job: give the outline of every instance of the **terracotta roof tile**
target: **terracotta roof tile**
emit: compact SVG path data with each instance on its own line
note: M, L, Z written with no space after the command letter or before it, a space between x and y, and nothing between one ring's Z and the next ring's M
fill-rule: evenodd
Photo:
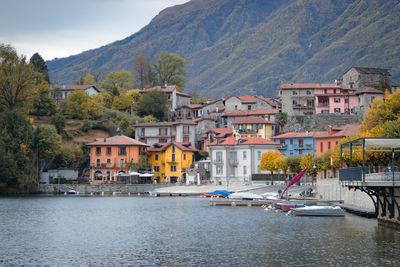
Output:
M54 89L56 88L60 88L62 90L84 90L88 88L93 87L99 92L101 92L93 85L53 85L50 87Z
M197 108L200 108L204 105L200 104L190 104L186 106L193 109Z
M219 145L224 146L230 145L228 146L243 145L279 145L279 144L273 141L265 139L258 137L242 137L237 140L236 141L236 137L228 137L220 142L220 143L215 142L209 145L211 146L215 146Z
M223 116L232 117L246 116L257 115L266 115L279 113L277 109L263 109L261 110L240 110L231 112L223 115Z
M353 135L361 134L361 132L359 129L359 125L357 124L349 124L339 127L338 127L332 129L336 132L330 135L329 135L327 131L323 132L323 134L314 137L317 138L329 138L336 137L340 138Z
M252 96L248 95L244 95L246 96L240 96L239 98L242 102L247 103L251 103L256 102L256 98Z
M190 151L194 152L198 150L189 143L172 142L170 143L156 143L147 149L148 152L158 152L165 151L165 149L172 145L174 145L183 151Z
M182 124L189 125L196 125L196 123L192 121L180 121L178 122L156 122L140 123L135 125L135 127L162 127Z
M359 94L369 93L376 94L384 94L383 92L377 89L371 87L367 87L365 88L360 90L356 92L357 96Z
M280 88L283 89L307 89L324 88L341 88L341 86L334 84L328 84L310 83L291 83L289 84L282 84Z
M272 137L272 139L293 138L300 138L315 137L324 135L327 132L319 131L312 131L310 132L290 132L279 135Z
M139 141L123 135L119 136L115 136L107 138L96 138L94 142L87 144L90 146L102 146L117 145L136 146L150 146L140 141Z
M270 122L263 118L258 116L248 116L246 117L239 117L235 118L235 120L231 123L234 124L275 124L271 122Z

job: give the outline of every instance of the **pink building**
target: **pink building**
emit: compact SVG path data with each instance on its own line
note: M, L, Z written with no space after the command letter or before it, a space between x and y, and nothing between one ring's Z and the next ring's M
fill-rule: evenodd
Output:
M323 113L327 113L350 114L354 114L354 108L358 106L359 101L354 89L334 88L314 88L315 102L316 114Z

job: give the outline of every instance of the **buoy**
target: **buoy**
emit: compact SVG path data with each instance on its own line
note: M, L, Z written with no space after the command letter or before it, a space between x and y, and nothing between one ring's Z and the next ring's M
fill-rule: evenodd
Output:
M138 196L140 196L140 193L138 193Z

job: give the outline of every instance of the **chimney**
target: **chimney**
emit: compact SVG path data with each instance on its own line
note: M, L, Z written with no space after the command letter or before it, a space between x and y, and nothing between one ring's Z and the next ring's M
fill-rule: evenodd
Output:
M122 136L122 132L120 128L117 128L117 132L118 136Z
M327 126L327 129L328 135L332 135L332 126L328 125L330 126Z

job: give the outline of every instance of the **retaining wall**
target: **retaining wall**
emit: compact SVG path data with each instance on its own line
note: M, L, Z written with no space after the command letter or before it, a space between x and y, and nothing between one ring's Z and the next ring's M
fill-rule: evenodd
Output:
M324 200L343 200L345 204L354 206L360 208L360 209L375 210L375 208L371 199L367 194L359 190L355 191L354 190L350 190L346 187L342 187L339 182L338 177L333 179L318 179L316 185L317 197Z
M38 193L47 193L51 194L56 193L62 193L67 192L70 190L74 190L80 193L88 194L98 192L103 192L106 194L111 194L116 191L127 194L128 193L142 193L154 191L155 189L170 186L174 186L174 184L100 184L96 185L82 184L40 184L38 187Z

